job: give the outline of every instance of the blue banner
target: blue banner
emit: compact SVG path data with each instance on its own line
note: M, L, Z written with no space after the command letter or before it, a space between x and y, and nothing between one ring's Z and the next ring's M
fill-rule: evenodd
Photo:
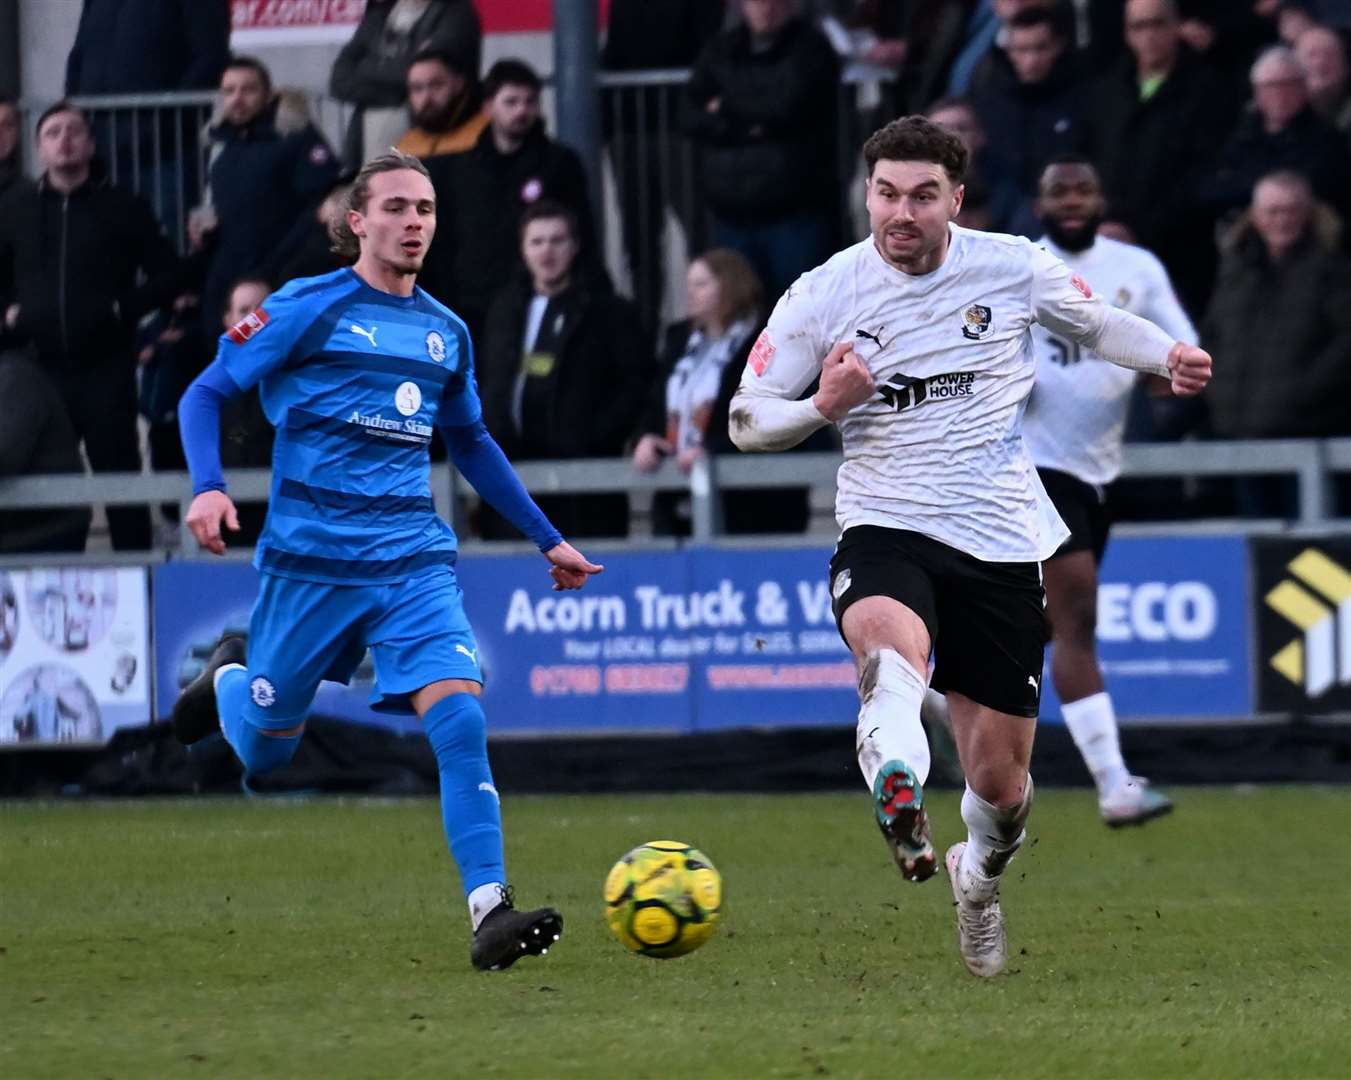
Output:
M716 731L734 728L851 725L857 712L853 663L835 628L826 578L828 548L720 549L694 547L661 553L611 553L604 572L579 592L554 593L539 555L479 555L462 558L458 570L485 675L484 706L495 734ZM1104 565L1099 600L1099 644L1106 677L1121 716L1141 718L1243 716L1251 711L1245 544L1241 538L1128 538L1113 542ZM156 569L155 598L159 715L165 715L178 691L200 668L222 628L246 629L258 578L250 566L178 561ZM366 707L374 671L367 662L348 688L323 683L314 709L323 713L410 731L415 721L375 714ZM1047 671L1042 719L1058 720L1059 710Z
M1173 718L1246 717L1252 713L1250 608L1246 540L1240 536L1213 537L1131 537L1111 540L1099 575L1097 643L1105 681L1119 717L1156 721ZM1051 677L1049 659L1043 681L1041 720L1060 722L1060 706Z

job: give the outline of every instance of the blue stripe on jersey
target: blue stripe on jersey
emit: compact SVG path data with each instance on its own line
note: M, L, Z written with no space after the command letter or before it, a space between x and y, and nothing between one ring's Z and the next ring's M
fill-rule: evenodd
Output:
M336 326L361 290L354 285L324 307L291 349L285 361L284 367L293 367L307 361L312 354L322 348L332 334Z
M386 560L350 560L291 552L274 547L259 549L257 560L258 568L264 571L327 581L365 582L372 579L400 580L433 566L454 566L457 559L456 549L426 550Z
M434 384L436 394L441 392L452 375L443 367L424 364L413 367L407 359L401 357L377 355L352 351L325 350L314 354L311 358L312 364L328 368L397 375L404 379L413 379Z
M314 486L292 478L283 478L277 488L275 497L288 504L286 512L292 514L328 517L342 524L372 524L378 519L410 514L423 515L436 512L430 495L370 495Z

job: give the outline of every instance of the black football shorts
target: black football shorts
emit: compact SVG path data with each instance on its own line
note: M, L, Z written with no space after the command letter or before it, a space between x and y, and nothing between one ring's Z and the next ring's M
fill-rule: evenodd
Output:
M1051 558L1077 551L1091 551L1096 564L1100 564L1107 544L1111 523L1105 490L1062 471L1039 468L1038 474L1047 493L1058 513L1070 531L1070 536Z
M988 563L916 532L866 525L846 529L829 564L833 609L838 627L851 604L868 596L889 596L914 611L928 628L935 662L931 686L941 692L956 691L987 707L1011 715L1035 718L1038 714L1044 650L1050 636L1039 563Z

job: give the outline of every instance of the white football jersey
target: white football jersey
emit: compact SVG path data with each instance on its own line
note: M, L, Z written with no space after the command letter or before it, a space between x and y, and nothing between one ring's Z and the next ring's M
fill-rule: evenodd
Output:
M1021 437L1021 418L1036 375L1031 333L1034 319L1071 340L1096 340L1109 310L1055 257L1025 239L951 227L951 244L943 265L928 275L910 276L885 263L870 237L801 277L779 301L749 359L740 392L750 397L796 398L818 377L825 355L836 342L849 340L876 380L878 393L839 422L845 456L837 477L837 520L841 529L866 524L918 532L985 561L1043 561L1069 534L1042 488Z
M1070 339L1038 325L1032 329L1036 360L1036 379L1023 422L1024 440L1035 465L1068 473L1091 485L1106 485L1116 479L1121 469L1123 432L1137 373L1109 362ZM1105 302L1150 320L1172 337L1189 344L1197 344L1196 330L1177 300L1164 267L1154 255L1142 248L1100 236L1087 251L1067 253L1046 238L1039 243L1076 273Z

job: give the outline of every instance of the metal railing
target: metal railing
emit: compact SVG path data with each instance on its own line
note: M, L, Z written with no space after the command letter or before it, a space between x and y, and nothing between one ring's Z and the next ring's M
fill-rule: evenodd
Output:
M725 490L807 486L814 505L827 505L834 497L835 475L841 460L837 453L794 453L767 455L730 455L703 460L687 476L669 465L652 474L637 473L627 459L601 459L521 463L515 469L531 494L625 493L633 497L662 492L685 492L691 499L693 539L704 542L722 535L720 517L721 495ZM1330 440L1291 440L1131 444L1126 447L1123 478L1277 476L1294 477L1299 489L1299 527L1325 525L1332 517L1329 490L1332 473L1351 472L1351 438ZM0 510L53 508L77 505L124 505L178 502L183 518L191 498L189 477L176 473L116 473L91 476L63 474L0 479ZM461 536L468 539L467 502L472 490L459 474L443 463L432 468L432 488L437 511L451 522ZM231 496L238 502L267 500L272 474L265 469L228 471ZM185 525L180 528L181 551L196 550ZM825 524L812 535L833 534L833 525Z

